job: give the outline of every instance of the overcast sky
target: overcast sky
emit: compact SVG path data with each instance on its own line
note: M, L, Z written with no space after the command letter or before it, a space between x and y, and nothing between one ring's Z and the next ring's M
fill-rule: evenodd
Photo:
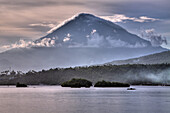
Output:
M161 34L167 38L169 44L163 46L169 48L170 48L170 0L0 0L0 47L4 45L10 44L20 40L21 39L29 39L34 40L40 38L45 35L46 35L49 30L57 25L66 19L71 17L76 14L82 12L88 12L112 20L118 24L125 28L129 31L138 35L141 30L149 29L153 29L159 34ZM0 50L1 51L2 47Z

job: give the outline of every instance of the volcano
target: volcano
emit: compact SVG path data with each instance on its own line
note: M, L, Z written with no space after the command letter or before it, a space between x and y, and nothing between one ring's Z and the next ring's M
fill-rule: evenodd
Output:
M67 47L71 48L76 47L93 47L108 48L123 47L134 48L151 47L151 43L135 35L130 33L121 27L117 25L110 21L108 21L98 17L91 14L82 13L76 16L75 16L63 23L63 25L59 27L57 27L51 30L51 33L37 40L36 42L42 42L42 40L48 39L50 44L52 42L55 47Z
M101 64L115 60L121 60L138 57L155 53L158 53L167 50L160 46L154 47L149 41L145 40L134 34L128 32L128 31L112 22L101 18L94 15L85 13L81 13L66 21L62 24L52 29L50 33L43 37L39 39L34 41L34 45L42 45L40 46L35 46L28 48L19 48L13 49L0 53L0 61L5 60L1 66L3 68L4 63L7 62L6 67L9 67L15 70L27 71L30 70L39 70L60 67L81 66Z

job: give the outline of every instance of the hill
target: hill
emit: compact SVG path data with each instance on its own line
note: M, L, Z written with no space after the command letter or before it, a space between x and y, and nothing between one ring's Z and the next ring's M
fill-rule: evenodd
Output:
M137 58L130 59L124 60L120 60L107 63L106 64L118 65L127 64L159 64L166 63L170 63L170 51L166 51L164 52L158 53L145 56Z

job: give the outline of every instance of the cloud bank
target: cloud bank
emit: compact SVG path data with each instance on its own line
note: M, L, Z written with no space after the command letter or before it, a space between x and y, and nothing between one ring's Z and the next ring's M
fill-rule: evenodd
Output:
M59 39L58 37L48 38L43 38L42 40L34 41L19 40L19 41L13 44L7 45L2 46L3 49L7 50L17 48L23 48L40 47L66 47L71 48L84 47L86 48L91 47L98 48L102 47L107 48L124 47L129 48L141 48L146 47L148 46L144 43L141 43L139 42L133 45L127 42L123 41L119 39L113 39L115 38L110 36L106 37L105 37L101 35L96 31L98 30L93 29L89 35L85 37L87 38L87 42L78 43L73 41L72 38L71 34L68 33L63 39L62 41L57 40Z
M108 36L109 37L105 37L101 35L98 35L100 34L96 31L98 30L93 29L90 34L91 35L87 35L86 38L87 38L87 42L86 44L82 43L71 43L74 45L69 45L70 48L79 47L92 47L97 48L101 47L114 48L119 47L134 48L141 48L149 46L147 44L138 42L135 44L134 45L127 42L123 41L119 39L114 39L114 37ZM70 40L69 40L70 42L72 41Z
M36 27L38 26L43 27L47 27L52 28L56 26L55 24L49 23L38 23L36 24L29 24L29 26Z
M160 19L150 18L146 16L140 16L139 18L133 17L128 17L122 14L115 14L112 16L98 16L100 17L107 20L114 22L123 22L130 21L143 23L144 22L152 22L157 21ZM43 23L31 24L28 26L37 27L35 26L47 27L52 28L48 31L47 32L47 33L51 33L68 22L72 20L79 15L79 13L75 15L70 18L69 18L65 20L59 24L58 25L51 23Z
M22 40L22 39L17 42L13 44L7 45L2 46L3 49L7 50L17 48L24 48L39 47L54 47L56 43L55 44L56 41L55 40L57 39L53 38L54 39L49 38L46 38L42 39L42 40L38 42L30 41Z
M160 20L159 19L147 17L148 16L140 16L139 18L135 17L129 17L122 14L115 14L112 16L101 16L101 18L114 22L123 22L130 21L143 23L144 22L152 22Z
M109 37L105 37L103 36L98 34L96 30L93 30L91 33L90 37L88 37L87 46L90 47L104 47L106 46L110 48L119 47L135 48L139 48L146 47L147 45L143 43L137 43L134 45L130 44L127 42L123 41L119 39L114 39L113 37L107 36Z
M166 37L163 36L157 33L156 33L155 29L151 28L153 29L149 29L143 30L141 32L141 36L142 38L151 42L152 46L156 46L154 47L161 46L162 44L166 44L167 45L168 44L167 41Z

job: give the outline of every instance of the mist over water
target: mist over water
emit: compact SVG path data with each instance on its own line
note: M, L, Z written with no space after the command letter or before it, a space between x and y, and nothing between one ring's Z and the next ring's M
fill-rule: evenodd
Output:
M137 83L144 82L148 83L146 82L157 84L157 83L160 84L164 85L169 84L170 84L170 68L164 70L158 69L157 71L153 72L152 73L153 69L151 72L147 72L150 70L140 70L140 72L136 73L133 72L133 70L131 71L130 69L126 74L125 72L124 77L120 77L119 80L121 81L133 83L133 82Z
M168 70L165 70L158 74L150 74L147 76L145 77L148 79L152 80L154 82L159 82L164 84L168 83L169 80L170 82L170 69L166 69Z
M0 107L0 111L3 113L60 113L115 113L170 113L169 105L170 106L170 87L151 86L153 87L145 86L132 86L136 88L136 91L129 91L125 88L83 88L79 89L73 88L62 88L58 86L32 86L28 88L19 88L11 87L7 88L7 86L3 87L1 85L0 92L0 100L1 98Z

